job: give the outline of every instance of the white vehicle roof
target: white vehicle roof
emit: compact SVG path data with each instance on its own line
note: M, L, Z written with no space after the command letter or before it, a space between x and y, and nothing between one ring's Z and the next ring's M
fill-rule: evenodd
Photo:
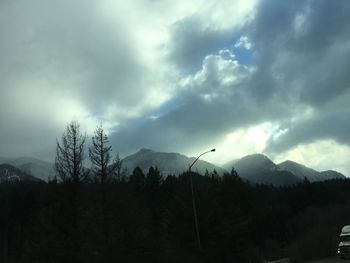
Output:
M342 228L341 233L341 235L350 235L350 225L346 225Z

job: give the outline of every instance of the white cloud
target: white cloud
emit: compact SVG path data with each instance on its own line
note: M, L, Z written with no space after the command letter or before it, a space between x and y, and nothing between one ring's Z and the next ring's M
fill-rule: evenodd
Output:
M182 79L181 82L182 87L193 89L196 89L203 97L208 98L208 95L216 96L219 89L221 94L223 94L232 92L232 87L240 82L249 75L251 71L250 71L249 67L242 65L235 59L235 55L229 50L225 49L226 50L219 50L217 55L213 54L206 56L203 60L202 67L199 71L192 75L187 76Z
M201 12L204 18L204 24L209 26L218 28L223 29L227 29L231 28L240 27L248 22L252 20L255 14L255 8L259 1L257 0L238 0L234 1L228 0L224 0L220 1L205 1L206 3L202 8Z
M239 39L234 45L235 48L243 48L247 50L251 50L252 46L253 46L251 42L249 40L247 36L241 36Z

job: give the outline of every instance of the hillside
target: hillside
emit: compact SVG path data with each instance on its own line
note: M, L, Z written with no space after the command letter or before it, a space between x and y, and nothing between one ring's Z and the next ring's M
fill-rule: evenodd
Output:
M297 177L293 173L288 171L282 170L273 162L266 156L261 154L252 154L244 157L235 161L232 161L224 165L224 169L225 168L229 170L233 167L238 173L241 177L250 181L254 183L262 183L271 184L276 186L285 185L290 185L302 181Z
M178 175L188 170L189 165L195 160L195 156L190 158L184 155L178 153L174 153L158 152L148 149L143 148L134 154L127 157L122 160L123 166L127 168L131 172L135 167L139 167L145 172L147 172L150 166L157 166L160 171L164 176L169 175ZM222 175L225 171L225 170L208 162L202 160L198 160L194 166L192 167L192 171L198 172L204 175L207 169L210 173L215 170Z
M346 177L342 174L335 171L330 170L322 172L319 172L306 166L292 161L288 160L278 164L278 168L288 171L292 172L294 175L301 179L306 178L311 182L322 181L332 179L339 179L344 178Z
M54 174L54 167L52 163L46 162L35 158L29 157L23 157L19 158L0 158L0 164L9 164L15 167L28 174L36 177L42 180L47 181L49 176Z
M7 164L0 164L0 183L29 182L36 182L43 181L33 176L28 174L17 168L11 165Z

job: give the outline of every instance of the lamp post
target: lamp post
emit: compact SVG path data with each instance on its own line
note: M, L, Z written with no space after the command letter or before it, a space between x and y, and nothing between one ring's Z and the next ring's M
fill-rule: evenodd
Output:
M195 200L193 184L192 174L191 169L194 164L198 161L201 156L210 152L215 152L216 150L217 149L212 149L201 154L197 157L189 167L188 171L190 179L190 183L192 199L193 210L195 225L196 232L198 245L199 250L202 250L201 242L200 237L198 222L196 205Z

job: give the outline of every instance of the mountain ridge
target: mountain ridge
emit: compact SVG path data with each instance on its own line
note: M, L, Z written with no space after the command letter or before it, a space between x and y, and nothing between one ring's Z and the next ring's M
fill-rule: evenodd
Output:
M182 154L174 152L159 152L146 148L142 148L135 153L128 156L122 159L122 166L126 167L131 173L135 167L140 167L144 172L148 171L149 167L153 166L157 166L158 170L165 176L170 175L177 175L182 173L188 171L189 166L197 157L188 157ZM227 171L225 169L203 160L198 160L194 166L193 165L192 171L204 174L208 169L209 173L215 171L222 175Z
M0 164L8 164L13 166L19 169L28 174L38 178L47 182L49 177L49 176L54 174L54 164L32 157L22 157L14 158L0 157Z
M20 169L12 165L8 164L0 164L0 183L4 183L23 182L41 182L42 180L34 176L28 174L24 172Z
M299 163L289 160L287 160L283 162L278 164L278 166L282 169L290 171L294 174L299 178L302 179L306 178L311 182L323 181L325 180L341 178L345 178L346 177L342 174L336 171L331 170L323 171L318 171L316 170Z
M191 170L201 174L216 171L220 176L234 168L242 178L255 183L264 183L276 185L288 185L298 183L306 178L311 182L323 181L331 179L346 178L343 174L333 170L317 171L302 164L289 160L284 161L278 164L274 163L270 158L263 154L257 153L244 156L241 158L232 160L223 165L218 165L199 159ZM172 175L178 175L188 171L189 165L197 158L188 156L175 152L160 152L147 148L141 148L140 150L122 159L122 167L126 168L130 174L138 165L146 174L150 166L157 166L163 176ZM54 164L30 157L21 157L19 158L0 158L0 164L7 163L19 169L27 174L34 176L47 182L49 176L54 174Z
M261 154L250 154L252 155L247 155L239 159L234 162L231 161L224 165L224 168L228 169L228 165L232 165L232 166L242 178L254 183L263 184L271 184L276 186L289 185L295 184L299 182L299 178L292 173L292 172L280 169L274 162L265 155Z
M324 180L345 178L347 177L337 171L329 170L320 172L299 163L289 160L276 164L264 154L250 154L252 155L247 155L239 159L233 160L223 165L224 168L229 169L234 167L242 178L249 180L256 183L270 183L274 185L285 185L294 184L302 181L306 178L311 182L324 181Z

